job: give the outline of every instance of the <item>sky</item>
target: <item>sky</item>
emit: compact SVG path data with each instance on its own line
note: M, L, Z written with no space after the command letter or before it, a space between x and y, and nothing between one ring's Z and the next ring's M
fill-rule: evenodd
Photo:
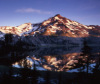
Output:
M85 25L100 25L100 0L0 0L0 26L16 26L26 23L30 22L33 23L38 23L48 19L49 18L55 16L56 14L60 14L62 16L67 18L78 22Z

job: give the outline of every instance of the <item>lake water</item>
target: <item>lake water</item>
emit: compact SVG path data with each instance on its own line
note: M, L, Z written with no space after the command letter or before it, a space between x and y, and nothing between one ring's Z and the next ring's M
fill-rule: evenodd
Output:
M8 48L5 48L1 49L0 54L0 84L3 84L9 82L12 84L20 84L18 83L25 84L23 83L28 84L67 84L65 83L72 84L86 84L93 83L98 81L98 74L100 74L100 47L98 46L71 46L69 47L44 47L27 50L17 50L13 48L12 49ZM90 81L92 78L93 80L95 76L96 80L94 80ZM12 80L8 80L8 78L10 79ZM7 81L4 81L5 80ZM86 80L88 81L85 81Z

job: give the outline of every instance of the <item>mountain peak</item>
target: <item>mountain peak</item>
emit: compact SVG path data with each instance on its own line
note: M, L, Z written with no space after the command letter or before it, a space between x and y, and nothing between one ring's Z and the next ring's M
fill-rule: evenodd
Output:
M63 17L59 14L56 14L54 17L62 18Z
M62 16L60 14L56 14L55 16Z
M42 34L43 35L50 35L61 36L76 37L85 37L89 35L89 31L88 33L87 29L91 29L90 28L75 21L73 21L67 18L60 15L61 14L56 14L56 15L52 17L47 20L46 20L43 22L42 23L38 28L38 32Z

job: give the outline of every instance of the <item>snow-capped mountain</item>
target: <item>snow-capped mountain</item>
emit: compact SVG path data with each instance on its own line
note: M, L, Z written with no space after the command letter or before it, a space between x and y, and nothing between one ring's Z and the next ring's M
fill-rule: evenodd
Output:
M100 26L92 26L94 25L87 26L79 23L75 21L73 21L67 18L63 17L59 14L55 15L55 16L50 18L46 20L41 23L34 24L30 23L26 23L19 26L14 27L6 26L1 26L0 29L1 32L7 34L5 33L9 33L21 36L23 35L27 36L29 35L33 35L37 33L39 34L49 36L47 35L51 36L49 35L56 36L60 36L75 37L86 37L94 33L98 34L99 33L100 35L100 32L96 30L99 30L100 28Z
M31 32L30 31L30 35L37 33L39 34L49 36L47 35L51 36L49 35L56 36L60 36L75 37L85 37L89 36L89 31L87 30L90 30L94 28L94 27L83 25L75 21L73 21L64 17L63 17L59 14L55 15L55 16L50 18L47 20L46 20L39 24L35 24L33 25L33 29L35 29L37 30L33 32L35 33Z
M19 37L15 37L17 38L21 37L20 41L22 41L31 44L29 43L33 44L37 44L35 45L41 44L45 45L46 44L63 44L65 45L74 43L76 45L77 43L81 45L82 43L82 38L87 37L85 38L90 37L99 37L100 35L100 30L99 32L100 26L96 26L92 25L88 26L81 24L75 21L73 21L67 18L63 17L59 14L58 14L56 15L55 16L48 19L40 23L34 24L30 23L26 23L19 26L13 27L8 26L4 26L0 27L0 39L3 39L5 35L5 34L9 34L9 33L14 35Z
M32 30L32 24L30 23L26 23L24 24L23 24L19 26L14 27L8 26L1 26L0 29L1 32L6 34L9 33L21 36L23 33L29 31L31 28Z

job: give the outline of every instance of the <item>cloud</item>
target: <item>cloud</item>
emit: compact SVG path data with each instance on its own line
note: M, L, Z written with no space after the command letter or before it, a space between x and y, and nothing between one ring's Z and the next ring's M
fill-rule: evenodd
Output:
M21 13L32 13L45 14L51 14L51 12L47 11L43 11L38 9L30 8L25 8L27 9L23 8L25 9L17 9L16 12Z

